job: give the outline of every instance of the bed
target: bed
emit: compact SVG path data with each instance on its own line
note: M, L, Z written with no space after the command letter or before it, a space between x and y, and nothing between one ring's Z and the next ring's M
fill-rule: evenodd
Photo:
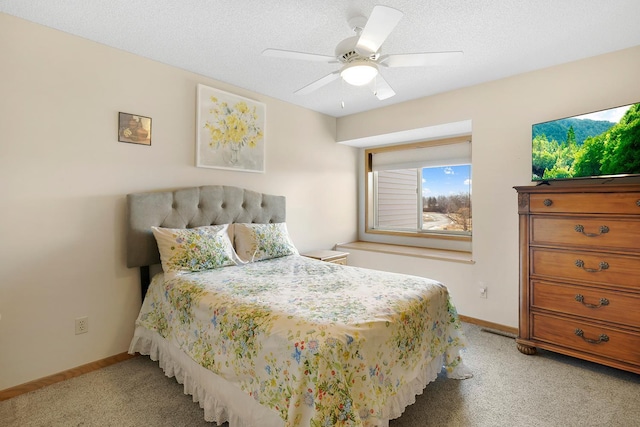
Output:
M204 410L204 420L236 426L388 426L389 420L398 417L444 368L449 378L463 379L472 376L459 355L465 341L459 320L445 285L429 279L328 263L301 256L286 232L285 198L229 186L204 186L127 195L127 266L140 268L143 300L129 352L144 354L157 361L167 376L174 377ZM151 266L161 264L163 269L151 278Z

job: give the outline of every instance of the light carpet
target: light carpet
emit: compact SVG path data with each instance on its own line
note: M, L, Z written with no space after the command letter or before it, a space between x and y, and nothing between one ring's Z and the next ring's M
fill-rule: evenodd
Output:
M416 403L408 407L402 417L390 422L390 427L424 427L429 426L474 427L523 426L555 427L640 426L640 375L634 374L545 351L531 357L518 352L513 339L483 331L480 327L465 323L464 327L468 340L468 347L463 353L465 364L474 372L474 377L466 380L449 380L442 374L416 398ZM0 403L0 425L8 427L65 426L119 426L215 426L204 421L202 410L173 378L167 378L157 364L146 357L141 356L4 401Z

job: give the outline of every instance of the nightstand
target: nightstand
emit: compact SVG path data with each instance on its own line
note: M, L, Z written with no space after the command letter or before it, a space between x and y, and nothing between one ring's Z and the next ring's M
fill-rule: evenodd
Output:
M350 253L345 252L329 250L316 250L300 254L303 256L320 260L326 262L334 263L336 264L347 265L347 257Z

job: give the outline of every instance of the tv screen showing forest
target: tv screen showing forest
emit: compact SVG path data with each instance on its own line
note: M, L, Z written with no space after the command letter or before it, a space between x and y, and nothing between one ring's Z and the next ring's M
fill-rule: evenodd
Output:
M591 113L533 125L532 130L532 181L538 181L617 175L640 174L640 103L637 103Z

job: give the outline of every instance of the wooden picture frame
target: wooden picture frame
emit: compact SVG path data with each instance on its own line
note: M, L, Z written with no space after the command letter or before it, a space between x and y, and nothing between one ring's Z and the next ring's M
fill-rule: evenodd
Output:
M265 173L265 141L266 107L263 103L199 84L197 88L197 124L196 147L196 166L199 167L261 173Z
M152 120L151 118L135 114L119 112L118 123L118 141L121 142L138 144L150 146L151 144L151 130Z

